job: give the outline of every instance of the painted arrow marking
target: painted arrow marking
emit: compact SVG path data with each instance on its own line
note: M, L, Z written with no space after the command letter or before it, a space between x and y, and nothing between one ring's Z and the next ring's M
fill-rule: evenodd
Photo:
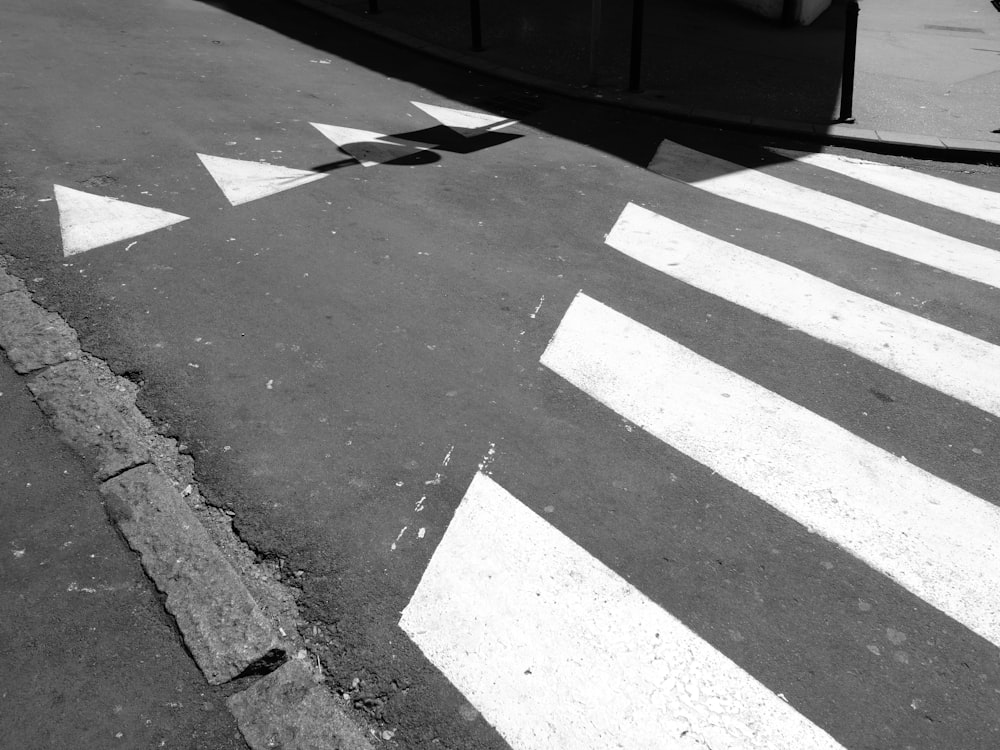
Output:
M278 165L200 154L196 154L232 205L238 205L294 188L323 178L328 175L309 170L295 169Z
M107 197L95 195L54 184L54 193L58 207L64 256L69 256L166 227L188 219L188 217L158 209Z
M388 135L359 129L315 123L309 123L341 149L357 160L365 167L369 167L403 158L430 149L407 141L392 139Z
M642 748L712 748L788 750L842 750L842 746L752 676L482 473L476 474L402 616L399 626L516 750L628 750Z
M445 126L465 136L472 136L487 131L495 130L515 124L517 121L505 117L479 112L462 110L417 102L413 101L412 104Z

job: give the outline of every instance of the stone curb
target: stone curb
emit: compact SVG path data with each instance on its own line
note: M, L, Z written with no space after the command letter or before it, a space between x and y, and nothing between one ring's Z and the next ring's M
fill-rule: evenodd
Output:
M284 660L288 647L287 639L281 637L276 625L269 620L168 478L155 466L148 464L131 469L103 483L100 490L107 500L108 511L132 548L139 554L144 569L166 598L165 607L174 617L190 652L210 684L222 684L250 670L268 671L269 667Z
M11 287L6 292L0 291L0 347L5 350L15 370L22 374L78 358L79 344L76 335L62 320L59 316L48 313L38 308L27 293L9 282L0 285L0 290Z
M506 67L471 54L428 42L401 31L387 28L365 16L332 6L321 0L292 0L297 3L358 29L432 57L516 84L579 100L625 108L697 124L745 131L879 152L886 152L933 160L989 164L1000 164L1000 142L950 138L859 128L847 123L818 124L736 114L651 100L639 93L607 91L557 82L537 75Z
M315 674L302 658L289 661L268 676L259 680L247 690L229 697L227 703L247 741L255 748L281 748L285 750L369 750L372 746L362 732L347 720L332 694L317 683Z
M156 460L137 424L144 419L117 391L130 392L130 385L113 376L103 383L96 362L81 351L75 331L58 315L46 311L31 299L22 281L6 272L6 259L0 255L0 345L19 373L36 373L27 386L64 441L95 466L108 513L140 560L143 568L166 598L165 607L173 615L185 644L209 683L220 684L241 676L257 680L251 687L226 699L251 750L371 750L372 746L346 710L320 682L322 676L304 666L309 653L300 648L296 658L280 666L299 641L286 633L264 609L233 566ZM256 677L271 670L269 677Z
M96 478L103 481L131 468L147 463L150 459L149 451L141 444L138 434L109 400L89 369L83 362L76 360L57 365L35 376L28 386L40 408L49 418L64 440L89 462L97 465Z

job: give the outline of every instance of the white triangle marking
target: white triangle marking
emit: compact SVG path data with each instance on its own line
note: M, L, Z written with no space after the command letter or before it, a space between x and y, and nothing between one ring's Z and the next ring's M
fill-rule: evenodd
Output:
M479 112L462 110L427 104L413 101L412 104L445 126L463 135L474 135L484 131L495 130L515 124L517 121L501 116Z
M326 137L366 167L388 162L431 149L406 141L391 138L387 135L359 129L315 123L310 123Z
M188 219L188 217L158 209L115 199L91 194L54 184L54 191L59 213L64 256L69 256L166 227Z
M328 175L309 170L295 169L278 165L200 154L196 154L232 205L238 205L306 184L321 179Z

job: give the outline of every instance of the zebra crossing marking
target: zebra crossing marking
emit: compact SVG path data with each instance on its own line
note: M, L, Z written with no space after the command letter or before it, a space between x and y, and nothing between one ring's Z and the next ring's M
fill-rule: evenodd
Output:
M995 645L1000 646L1000 544L1000 508L993 505L861 439L845 429L703 357L663 335L581 293L574 300L541 358L542 364L612 410L849 552Z
M843 175L901 195L992 223L1000 224L1000 193L958 183L948 179L922 173L896 166L828 153L812 153L797 157L796 161L838 173Z
M758 170L749 169L696 150L665 141L661 144L648 168L661 175L680 180L708 193L807 224L882 251L922 263L1000 289L1000 252L911 223L843 199L791 183ZM699 179L705 173L719 176Z
M674 748L726 747L736 750L766 747L772 750L833 750L842 746L691 630L524 505L481 471L472 481L401 618L399 626L516 750Z
M197 156L229 201L234 206L262 198L324 178L327 174L259 162L207 155L198 152Z
M64 258L73 255L170 226L188 219L188 217L158 209L113 198L96 195L54 184L54 194L58 208Z
M849 351L1000 417L1000 347L835 285L783 263L703 233L631 203L626 206L606 240L606 244L649 267Z

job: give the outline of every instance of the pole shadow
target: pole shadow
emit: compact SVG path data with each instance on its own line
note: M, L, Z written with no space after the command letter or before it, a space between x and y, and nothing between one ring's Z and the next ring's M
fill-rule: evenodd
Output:
M339 151L349 158L329 162L311 167L312 171L328 173L340 169L359 165L364 161L374 161L380 165L397 166L419 166L432 164L441 160L441 152L466 155L514 141L522 137L518 134L487 131L474 131L473 135L466 136L443 125L418 130L388 135L376 141L358 141L338 146Z

